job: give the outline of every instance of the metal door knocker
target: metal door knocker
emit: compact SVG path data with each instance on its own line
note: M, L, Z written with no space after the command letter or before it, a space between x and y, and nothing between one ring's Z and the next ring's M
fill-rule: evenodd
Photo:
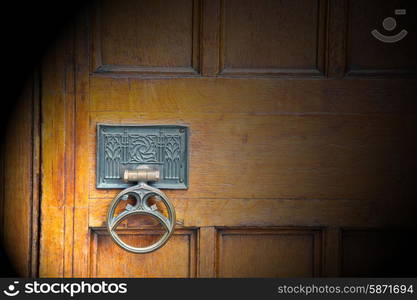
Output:
M166 243L173 233L176 221L176 216L174 208L168 198L160 189L188 189L188 127L180 125L125 125L97 124L97 189L103 189L126 188L112 200L108 210L106 226L109 233L114 242L123 249L135 253L146 253L154 251L160 248ZM150 216L161 224L165 232L157 242L147 247L134 247L124 242L115 231L118 225L132 215L139 215ZM133 198L137 201L134 205L128 204L122 212L115 216L116 209L121 201L127 201L129 197ZM158 210L158 206L148 203L152 197L166 205L167 217ZM138 184L132 186L133 182Z
M107 228L110 235L114 242L127 251L135 253L148 253L156 250L163 246L168 241L174 230L176 219L175 209L167 197L163 192L156 188L149 186L146 182L159 180L160 174L159 170L155 170L146 165L141 165L135 170L125 170L123 179L127 182L134 181L139 183L122 191L114 198L110 205L107 216ZM155 243L149 246L140 248L131 246L121 240L115 231L116 227L124 220L131 215L145 215L153 217L161 223L165 231L164 235ZM168 211L168 218L158 211L156 209L155 205L149 206L148 199L153 196L156 197L164 203ZM132 206L128 204L123 212L114 217L115 210L120 201L127 200L129 195L136 199L136 204Z

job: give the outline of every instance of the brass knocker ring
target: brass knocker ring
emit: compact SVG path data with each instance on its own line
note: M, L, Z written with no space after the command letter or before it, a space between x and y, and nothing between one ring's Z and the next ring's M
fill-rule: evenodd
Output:
M175 210L172 204L164 193L158 189L150 186L144 182L139 182L139 184L126 189L119 193L113 200L110 205L107 216L107 229L111 237L116 244L127 251L134 253L148 253L156 250L162 247L168 240L173 233L176 221L176 217ZM134 247L127 244L121 240L115 230L121 222L131 215L145 215L153 217L161 223L165 230L164 235L155 243L146 247ZM156 210L155 206L149 206L148 199L153 196L155 196L163 202L167 208L168 218ZM123 200L127 200L128 196L133 196L136 200L136 204L132 206L131 205L127 205L124 211L115 217L114 215L117 205ZM129 175L129 171L125 171L125 180ZM139 178L143 175L139 174Z

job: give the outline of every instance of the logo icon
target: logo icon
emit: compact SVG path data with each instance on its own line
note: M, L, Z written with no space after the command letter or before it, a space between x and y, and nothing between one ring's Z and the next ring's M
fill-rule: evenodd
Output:
M10 284L8 287L8 290L4 290L3 292L8 296L15 296L19 294L20 292L18 289L17 291L15 285L16 285L20 282L18 281L14 281L14 284Z
M403 39L408 34L407 30L403 29L398 33L394 35L385 35L381 33L376 29L375 29L371 31L371 33L375 38L383 42L388 43L394 43L399 41ZM383 21L382 26L383 24L383 28L387 31L392 31L396 28L397 24L395 18L391 17L386 17ZM406 10L404 9L396 9L395 11L395 15L406 15Z

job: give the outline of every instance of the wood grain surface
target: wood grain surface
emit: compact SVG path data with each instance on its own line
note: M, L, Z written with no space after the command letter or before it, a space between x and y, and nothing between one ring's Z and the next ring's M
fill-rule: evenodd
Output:
M417 114L415 65L413 60L408 64L403 55L411 51L407 41L390 50L374 42L365 29L381 21L375 12L369 21L360 16L369 9L373 1L318 0L276 1L190 0L170 2L143 0L134 2L125 0L119 2L99 1L79 15L45 56L40 75L41 104L32 101L20 114L25 123L16 118L16 132L8 138L14 147L2 162L3 181L6 187L15 186L16 179L27 178L24 184L3 193L4 240L22 245L12 257L21 274L37 274L44 277L219 277L402 276L413 274L404 263L401 270L383 262L401 254L412 262L413 249L408 242L416 225L417 216L415 175L417 167ZM125 124L184 124L190 127L190 169L188 190L166 190L177 211L177 231L166 246L151 254L137 255L125 252L112 242L105 229L106 213L110 202L120 189L96 190L96 123ZM154 241L161 229L152 223L130 220L118 229L123 238L137 245ZM39 265L36 259L36 219L39 188L41 192ZM392 10L385 1L378 11L382 16ZM41 162L41 186L37 182L39 158ZM409 20L404 24L412 35L415 29ZM40 108L41 120L31 116ZM36 126L42 127L40 136L36 134ZM34 89L23 96L30 99ZM383 60L388 54L393 60Z

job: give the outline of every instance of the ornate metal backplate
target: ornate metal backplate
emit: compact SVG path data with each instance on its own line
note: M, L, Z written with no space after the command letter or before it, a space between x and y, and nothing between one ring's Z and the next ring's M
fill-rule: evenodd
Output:
M125 188L133 185L123 181L123 174L126 169L134 169L142 164L152 165L160 170L161 176L159 182L149 183L154 187L162 189L188 189L188 129L186 126L172 125L119 125L97 124L97 188Z

